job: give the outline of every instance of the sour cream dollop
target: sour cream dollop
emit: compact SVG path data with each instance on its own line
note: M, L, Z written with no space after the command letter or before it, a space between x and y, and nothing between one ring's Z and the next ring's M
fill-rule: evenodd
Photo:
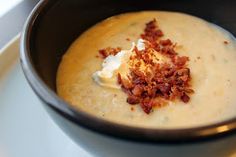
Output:
M145 43L146 41L142 39L138 39L137 44L134 41L130 50L122 50L115 55L110 55L104 59L103 63L102 64L102 68L100 71L96 71L92 76L93 79L98 85L111 88L120 89L120 87L117 82L117 75L118 73L123 77L127 77L128 73L129 75L129 70L130 66L129 63L130 57L131 55L135 55L135 51L133 51L136 46L139 52L145 49ZM165 60L162 55L158 55L158 54L154 57L156 57L158 62Z

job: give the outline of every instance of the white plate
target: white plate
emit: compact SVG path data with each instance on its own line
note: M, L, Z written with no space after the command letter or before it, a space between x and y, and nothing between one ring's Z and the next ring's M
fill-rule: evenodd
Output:
M0 17L1 17L14 7L22 1L24 0L12 0L6 1L8 0L0 0Z
M19 34L4 48L0 52L0 157L93 157L90 155L77 145L63 133L49 117L38 99L29 86L22 72L19 62L19 54L18 50L19 40Z

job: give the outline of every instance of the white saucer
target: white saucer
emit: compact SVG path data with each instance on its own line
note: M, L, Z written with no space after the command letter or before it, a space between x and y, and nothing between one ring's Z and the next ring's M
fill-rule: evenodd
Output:
M93 157L90 155L77 145L62 132L50 118L44 109L39 100L27 83L20 66L19 59L19 52L18 48L19 42L19 34L4 48L0 52L0 157Z

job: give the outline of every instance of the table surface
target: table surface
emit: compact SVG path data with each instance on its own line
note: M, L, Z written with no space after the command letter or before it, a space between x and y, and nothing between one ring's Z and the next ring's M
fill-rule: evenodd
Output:
M14 58L14 63L12 66L9 60L2 57L7 55L17 57L11 53L18 54L18 38L14 38L16 39L4 52L0 52L2 54L0 62L3 64L4 60L7 66L9 63L9 69L5 66L0 67L0 72L3 67L5 72L0 78L0 96L1 100L0 129L0 157L2 157L6 154L12 157L25 157L29 156L42 157L48 156L49 157L63 157L67 156L74 157L92 157L85 150L73 142L50 118L40 104L38 99L28 85L20 68L20 64L18 58ZM0 10L0 49L4 47L8 42L21 32L26 19L33 8L39 0L23 0L16 5L2 16L2 10ZM12 94L14 95L15 99L11 99ZM27 97L27 99L22 99L22 97ZM12 117L10 113L15 114ZM11 80L15 81L17 82L12 82ZM14 90L8 93L12 89ZM20 99L16 99L17 96ZM18 105L21 104L25 105ZM1 0L0 1L1 6Z
M21 32L25 21L33 8L39 1L40 0L23 0L10 10L2 16L0 18L0 49L14 37Z

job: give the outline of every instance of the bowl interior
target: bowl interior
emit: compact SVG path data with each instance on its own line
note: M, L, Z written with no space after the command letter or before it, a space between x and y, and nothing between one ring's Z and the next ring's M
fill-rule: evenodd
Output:
M104 19L117 14L133 11L146 10L155 10L178 11L194 15L202 18L219 25L230 31L232 34L236 34L236 1L232 0L228 0L224 1L220 0L210 0L206 1L196 0L168 0L170 1L162 0L135 0L137 1L129 0L101 0L97 1L93 0L52 0L46 4L42 11L37 18L34 24L32 34L30 38L31 50L30 49L33 64L35 67L39 75L50 88L55 91L56 87L55 81L56 77L57 68L62 56L70 45L80 34L91 26Z

